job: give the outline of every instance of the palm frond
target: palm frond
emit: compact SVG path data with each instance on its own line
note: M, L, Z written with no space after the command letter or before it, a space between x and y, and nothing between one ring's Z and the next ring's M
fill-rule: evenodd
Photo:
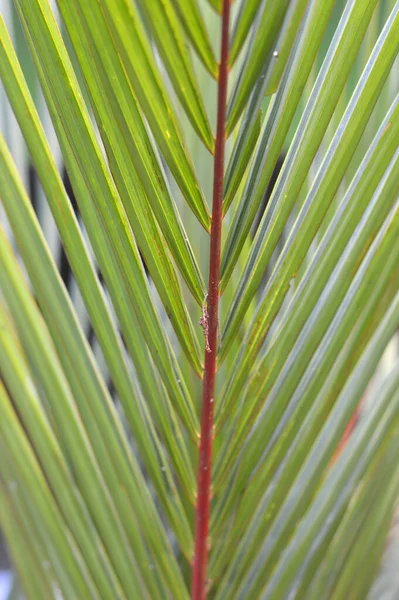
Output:
M61 176L42 115L7 13L0 21L0 75L72 273L65 279L44 222L31 199L6 126L0 132L0 193L4 222L0 230L0 512L4 534L27 598L186 599L214 599L366 598L377 574L399 490L399 360L381 378L373 380L386 350L399 328L399 100L396 69L399 46L399 1L369 0L208 1L156 0L57 0L57 11L48 0L13 0L73 192ZM83 316L69 285L71 279L80 295ZM209 195L209 164L213 163L213 199ZM221 55L212 38L220 30ZM345 440L355 412L358 422Z

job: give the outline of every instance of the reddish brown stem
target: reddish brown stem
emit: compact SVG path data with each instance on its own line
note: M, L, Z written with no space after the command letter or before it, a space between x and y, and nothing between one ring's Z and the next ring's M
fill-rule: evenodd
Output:
M224 172L226 101L227 97L230 0L223 0L221 54L218 83L218 105L214 168L212 216L210 239L210 253L209 282L207 302L201 322L204 328L206 339L205 361L202 400L201 433L199 456L196 515L195 520L195 543L193 565L192 592L192 600L205 600L207 595L207 570L209 545L208 541L211 488L212 447L213 435L213 422L218 324L221 238L222 228L222 209Z

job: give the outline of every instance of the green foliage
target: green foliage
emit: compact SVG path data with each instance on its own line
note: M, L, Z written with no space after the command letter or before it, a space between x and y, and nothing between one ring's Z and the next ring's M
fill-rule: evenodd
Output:
M0 135L0 198L7 219L0 231L0 469L0 511L2 527L27 598L185 600L190 594L203 367L206 344L206 313L213 156L221 5L220 0L57 0L60 27L47 0L15 0L15 6L76 198L80 215L76 216L27 83L33 77L19 61L10 36L15 30L0 17L0 76L50 208L99 347L95 353L60 274L5 137ZM374 373L399 325L399 92L395 68L399 47L399 2L376 0L235 1L232 17L220 290L221 300L209 547L208 597L219 599L366 599L379 565L399 489L399 362L373 384ZM371 401L340 455L336 450L352 416L368 389ZM280 156L284 162L257 229L259 211Z

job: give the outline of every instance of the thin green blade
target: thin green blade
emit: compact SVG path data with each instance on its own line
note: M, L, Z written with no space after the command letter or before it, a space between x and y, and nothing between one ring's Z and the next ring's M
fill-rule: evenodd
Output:
M167 98L163 83L156 68L150 48L134 6L126 0L99 0L108 25L114 38L114 42L135 93L152 130L161 151L187 202L205 229L209 232L210 222L209 212L195 177L194 170L184 146L183 139L178 127L174 112Z
M200 8L196 0L172 0L173 3L185 29L185 31L202 62L212 76L217 80L218 74L218 66L215 58L214 53L203 18Z

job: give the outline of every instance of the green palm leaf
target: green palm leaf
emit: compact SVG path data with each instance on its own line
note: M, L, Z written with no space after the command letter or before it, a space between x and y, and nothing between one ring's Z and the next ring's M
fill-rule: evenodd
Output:
M285 17L276 45L278 49L272 62L265 65L253 90L245 111L229 162L226 172L223 206L224 214L228 211L254 148L260 132L261 106L265 95L269 95L276 91L291 53L297 61L301 53L296 41L296 35L300 26L305 29L306 34L299 32L301 45L306 38L312 45L315 53L311 53L309 46L305 51L306 61L296 73L305 81L320 41L314 30L314 23L320 24L320 18L328 22L329 12L325 2L322 11L320 5L315 2L311 3L305 16L304 11L307 3L302 0L293 2ZM289 127L289 118L286 112L285 124ZM321 28L316 30L321 38ZM330 2L331 8L334 2ZM281 87L285 86L285 82Z
M254 28L253 35L244 63L236 82L230 98L227 115L227 132L230 132L236 124L247 101L253 86L260 74L265 61L271 62L273 55L273 50L290 1L283 0L277 3L267 0L262 2ZM235 57L235 45L233 40L232 52L230 56L233 61Z
M320 225L320 220L313 230L309 228L309 237L301 254L299 237L293 240L309 205L316 214L319 204L326 210L335 193L344 174L349 161L360 139L373 108L397 54L398 46L397 40L399 31L399 10L394 10L381 35L367 64L322 164L291 234L280 260L286 263L279 273L279 277L287 276L286 282L294 275L309 246L305 247ZM279 222L283 223L288 217L309 167L309 155L316 151L316 147L305 154L307 134L295 138L286 160L286 164L276 187L276 196L271 198L271 207L276 202L276 211L272 217L265 216L255 239L253 249L238 294L240 299L238 303L234 302L222 335L223 353L227 352L231 335L233 335L239 318L255 292L260 279L257 274L263 271L278 240ZM289 260L285 253L295 252L295 266L290 270L286 265ZM245 290L248 273L250 271L250 289ZM251 342L257 336L251 332ZM254 321L254 329L258 327L258 322ZM310 133L313 142L316 136ZM275 284L282 289L284 284ZM301 125L297 133L302 132ZM304 236L307 223L303 229ZM272 235L266 235L272 230ZM309 213L309 227L311 218Z
M140 2L140 6L146 17L148 26L152 33L178 97L184 107L193 127L211 152L214 148L214 142L201 97L196 83L191 60L185 43L183 29L171 1L165 0L154 0L154 2Z
M195 177L192 165L185 150L181 133L166 95L165 86L158 71L141 23L133 6L122 0L116 2L108 0L102 0L100 4L106 16L109 29L113 36L115 46L133 88L152 129L154 135L158 142L160 149L185 197L190 206L205 229L209 229L209 213L204 199ZM135 59L138 52L140 60Z
M284 213L287 217L297 197L326 129L327 124L332 115L358 51L374 7L376 3L352 2L346 9L334 37L330 51L326 57L314 86L296 133L287 158L291 167L285 168L275 194L285 198ZM295 64L295 78L291 79L286 93L277 94L270 113L271 127L266 125L258 150L259 154L254 157L253 169L249 176L247 185L243 195L246 207L252 205L247 196L247 188L253 194L255 181L264 170L265 179L262 184L269 179L281 149L299 97L315 55L306 63L307 69L303 78L301 60L307 55L308 47L305 39L301 48L302 52L294 56ZM248 224L243 228L248 211L253 218L262 198L260 186L252 210L238 213L237 218L233 223L225 248L222 266L223 278L227 280L235 264L237 253L240 249L242 237L248 234ZM288 123L276 114L280 110L289 112ZM308 36L312 36L314 25L308 29Z
M201 12L196 0L172 0L178 14L186 30L186 33L198 55L204 65L212 76L217 78L218 72L218 68L213 50Z
M251 189L254 174L260 170L259 177L263 184L270 176L270 171L263 180L263 173L266 168L264 152L268 154L268 169L274 165L281 150L307 79L321 43L324 27L328 22L334 2L331 0L327 3L311 2L302 21L303 3L299 1L293 4L292 10L288 13L282 30L281 39L277 44L279 54L278 59L264 69L264 78L261 76L253 91L244 115L230 159L226 174L224 205L224 209L226 213L233 200L243 174L248 165L248 161L260 133L260 109L264 95L273 90L282 73L281 67L288 58L287 54L291 52L290 56L293 64L286 69L285 76L272 101L262 129L262 134L251 174L243 198ZM251 217L248 221L252 222L260 202L254 200L245 203L241 202L238 208L240 212L246 207ZM236 224L229 234L229 243L232 236L238 237ZM244 217L239 213L235 219L235 223L244 222ZM295 32L299 25L303 26L296 43ZM284 110L284 120L280 116Z
M376 576L398 496L399 369L397 356L379 377L383 357L399 327L399 97L395 71L399 47L399 2L387 0L208 1L57 0L57 11L48 0L14 0L19 25L10 21L8 8L0 20L0 75L7 99L26 144L32 166L29 187L13 135L14 121L8 118L0 131L0 374L0 513L7 544L27 599L239 599L366 598ZM51 243L42 210L51 211L69 272ZM62 156L53 151L41 101L27 81L40 87ZM36 79L28 72L15 28L22 30ZM60 175L61 157L70 181Z

